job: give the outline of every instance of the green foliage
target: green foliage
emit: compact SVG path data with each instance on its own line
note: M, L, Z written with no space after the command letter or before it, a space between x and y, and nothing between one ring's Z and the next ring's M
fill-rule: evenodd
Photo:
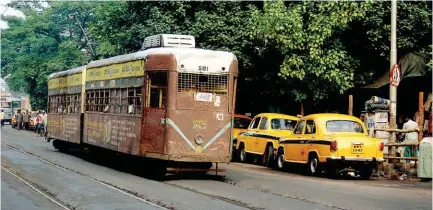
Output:
M9 17L1 17L8 21L10 28L2 31L2 74L12 74L8 82L12 89L30 93L33 108L42 108L46 107L47 77L50 73L71 68L85 64L90 60L100 59L140 50L144 37L162 33L190 34L196 37L197 47L209 49L230 51L235 53L239 61L240 76L238 86L238 103L248 106L271 102L262 98L282 98L293 101L317 102L331 95L342 94L355 87L365 84L389 70L390 20L390 2L369 1L365 2L339 1L315 2L311 1L293 2L274 1L258 2L225 1L213 2L179 1L147 2L51 2L50 7L45 8L34 2L13 2L12 6L22 11L26 16L26 20ZM429 71L432 69L431 52L431 2L398 2L398 57L414 52L422 55ZM87 40L84 35L83 30L87 33Z
M90 4L79 2L73 3L53 3L50 7L38 12L34 9L42 9L28 4L14 5L23 9L27 19L4 17L8 22L9 28L2 31L2 75L11 74L7 81L11 89L15 91L25 92L29 94L33 109L45 109L47 102L47 78L50 73L75 67L85 64L89 60L89 56L85 53L87 44L83 40L83 34L76 22L76 20L70 16L74 13L78 18L82 18L81 24L86 26L92 8Z
M351 57L347 51L339 36L349 29L349 22L362 18L368 8L368 3L348 2L296 2L286 3L282 1L275 2L266 2L263 11L254 10L253 17L254 27L251 34L254 38L263 40L267 42L268 48L278 48L284 59L281 64L279 75L284 79L296 81L296 86L292 87L292 93L297 101L301 101L309 98L315 100L319 100L327 96L327 94L334 92L343 93L354 86L354 71L358 66L358 62Z

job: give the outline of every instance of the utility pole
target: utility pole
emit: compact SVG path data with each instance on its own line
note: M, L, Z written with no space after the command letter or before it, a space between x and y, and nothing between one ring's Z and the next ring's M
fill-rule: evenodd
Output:
M397 39L396 35L397 15L397 0L391 0L391 41L390 64L390 69L392 69L392 66L397 63ZM396 128L396 123L397 101L397 87L392 85L390 82L390 89L389 93L390 99L390 126L391 130ZM390 135L389 143L394 144L395 144L396 140L396 136L395 132L391 132ZM396 152L396 151L395 147L391 147L391 157L395 156Z

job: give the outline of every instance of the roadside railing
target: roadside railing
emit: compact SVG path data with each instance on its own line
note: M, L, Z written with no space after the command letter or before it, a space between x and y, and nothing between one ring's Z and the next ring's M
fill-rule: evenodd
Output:
M417 142L415 143L389 143L384 145L387 147L388 147L388 156L384 156L384 159L393 160L411 160L418 161L418 159L416 156L412 157L397 157L395 156L395 152L393 152L396 147L404 147L408 146L414 148L415 146L415 148L420 144ZM373 128L374 136L376 136L376 131L383 131L391 133L406 133L419 132L420 130L419 128L413 129L408 129L406 130L400 129L380 128L375 128L374 130Z

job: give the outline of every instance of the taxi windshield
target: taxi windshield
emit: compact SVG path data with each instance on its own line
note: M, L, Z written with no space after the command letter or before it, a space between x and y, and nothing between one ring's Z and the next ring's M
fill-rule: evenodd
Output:
M233 128L240 128L247 129L251 121L250 119L242 118L235 117L234 119L234 123Z
M327 131L330 132L345 132L362 133L364 132L363 128L361 124L357 122L348 120L330 120L332 121L327 121L326 126Z
M275 130L293 130L297 122L297 121L287 119L277 118L271 120L271 128Z

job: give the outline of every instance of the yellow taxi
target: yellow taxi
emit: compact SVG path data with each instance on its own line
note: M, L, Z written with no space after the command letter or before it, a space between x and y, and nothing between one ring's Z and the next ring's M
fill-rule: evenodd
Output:
M236 139L241 133L246 132L248 127L250 124L252 120L253 119L245 115L235 114L233 120L233 139Z
M236 153L237 159L241 162L246 162L256 156L260 157L259 160L263 165L271 166L274 161L280 138L290 136L299 118L293 116L273 113L263 113L255 116L247 130L247 131L238 136L236 144Z
M38 112L39 111L32 111L30 116L29 127L30 130L35 130L36 124L36 119Z
M16 115L13 115L11 122L11 124L12 128L16 128L17 126Z
M245 115L235 114L233 118L233 135L232 140L233 138L233 151L235 151L237 142L237 137L241 134L247 131L247 129L250 124L252 120L253 119ZM233 152L232 155L232 159L235 158L235 152Z
M373 171L377 164L384 161L383 154L384 144L377 138L369 137L364 123L359 119L352 116L341 114L313 114L301 118L295 127L292 135L287 138L281 139L278 150L277 159L277 168L283 168L285 162L300 163L306 165L306 170L309 175L316 175L320 173L324 170L333 176L337 176L344 172L353 172L365 179L369 179Z

